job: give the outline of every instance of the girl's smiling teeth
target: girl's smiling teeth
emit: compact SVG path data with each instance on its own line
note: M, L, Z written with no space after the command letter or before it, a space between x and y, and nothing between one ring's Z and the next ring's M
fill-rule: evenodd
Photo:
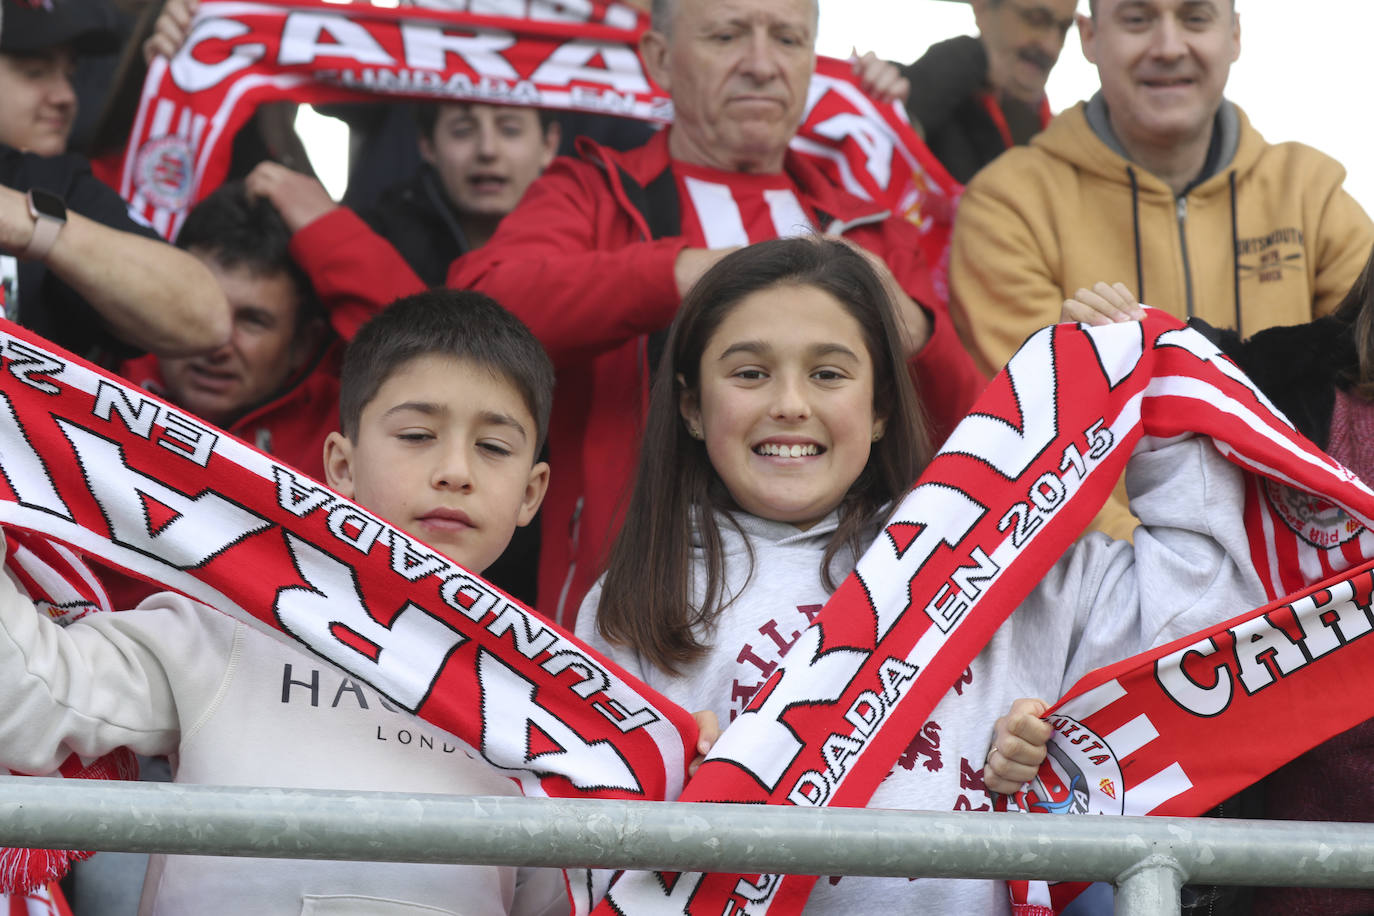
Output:
M756 454L775 457L794 458L813 456L820 454L821 447L813 443L809 444L785 444L766 442L755 446L753 450Z

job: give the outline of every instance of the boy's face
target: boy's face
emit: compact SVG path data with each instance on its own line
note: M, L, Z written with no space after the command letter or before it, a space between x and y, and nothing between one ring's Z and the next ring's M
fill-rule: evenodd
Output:
M504 378L466 361L430 353L399 366L362 410L356 442L334 432L326 442L324 456L327 481L333 488L472 571L480 574L504 551L516 527L528 524L540 505L548 482L548 464L535 461L536 423L519 391Z
M227 268L201 249L190 251L210 269L230 304L232 316L230 340L214 351L190 357L163 358L158 360L170 400L198 416L220 426L228 426L252 408L268 400L304 362L316 340L314 329L299 328L300 293L287 271L260 273L243 265Z
M70 79L75 67L74 55L65 45L32 54L0 53L0 141L17 149L42 155L57 155L65 152L77 111L77 98Z
M551 162L557 151L559 136L557 129L546 130L541 126L537 110L528 107L457 103L441 104L431 137L421 137L419 145L421 155L438 173L445 192L457 210L469 216L500 218L511 212L529 186Z

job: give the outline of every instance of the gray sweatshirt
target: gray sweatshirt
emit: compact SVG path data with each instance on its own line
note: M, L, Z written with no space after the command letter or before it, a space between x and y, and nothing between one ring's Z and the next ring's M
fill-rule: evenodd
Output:
M1126 476L1132 511L1141 521L1132 544L1092 532L1076 542L996 632L959 681L937 705L868 806L928 810L991 810L980 774L996 719L1020 696L1055 700L1085 673L1266 603L1263 590L1252 568L1242 520L1242 475L1204 439L1190 439L1132 457ZM713 649L680 677L667 676L624 647L609 645L595 630L600 584L586 596L578 618L577 634L674 701L692 711L712 709L726 726L829 597L820 582L819 561L837 522L832 516L804 533L787 524L742 515L738 517L755 555L753 576L746 585L748 546L727 523L721 526L726 540L728 589L741 594L704 637ZM812 914L870 913L1010 913L1005 884L991 880L820 878L805 911Z

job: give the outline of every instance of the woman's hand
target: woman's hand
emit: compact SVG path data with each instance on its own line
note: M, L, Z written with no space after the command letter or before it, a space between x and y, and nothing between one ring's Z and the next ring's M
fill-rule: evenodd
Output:
M198 8L198 0L167 0L154 25L152 35L144 42L142 49L145 62L150 64L157 55L171 59L184 43L189 33L191 22Z
M1121 282L1110 284L1099 281L1090 290L1080 288L1071 299L1066 299L1062 306L1060 322L1078 322L1094 326L1100 326L1116 323L1142 320L1145 316L1145 311L1136 300L1134 294Z
M996 721L993 743L989 750L983 772L984 783L988 791L1000 794L1012 794L1033 778L1047 755L1047 747L1053 728L1042 718L1048 707L1043 700L1023 697L1014 701L1009 712Z

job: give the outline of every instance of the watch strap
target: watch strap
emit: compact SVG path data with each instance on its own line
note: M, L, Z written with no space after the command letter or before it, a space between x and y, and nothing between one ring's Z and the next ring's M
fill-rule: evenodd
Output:
M28 207L30 214L34 219L33 233L30 242L20 254L20 257L29 260L42 260L52 247L65 223L65 219L59 219L38 210L32 201L32 191L28 196Z

